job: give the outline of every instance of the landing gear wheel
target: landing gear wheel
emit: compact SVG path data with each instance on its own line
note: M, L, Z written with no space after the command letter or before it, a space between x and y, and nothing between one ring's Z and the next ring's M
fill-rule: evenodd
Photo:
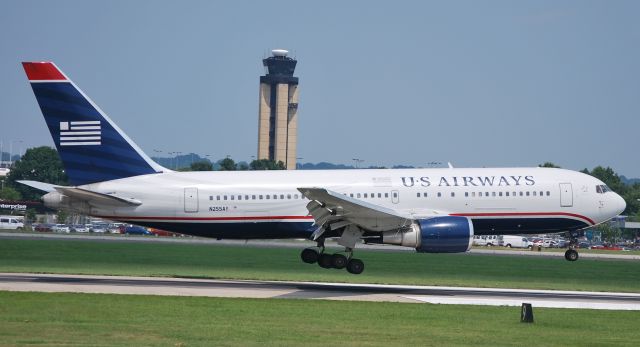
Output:
M349 273L356 274L360 274L363 272L364 268L364 264L361 260L357 259L350 259L347 264L347 270Z
M317 261L319 266L326 269L331 268L333 267L332 260L332 255L324 253L322 255L321 253Z
M332 266L337 269L342 269L346 267L348 262L348 261L347 257L342 254L337 253L332 255Z
M579 254L578 256L578 252L573 249L568 249L565 253L565 259L569 261L574 261L578 260Z
M318 251L312 248L305 248L301 253L301 258L303 262L310 264L316 263L318 261L319 255Z

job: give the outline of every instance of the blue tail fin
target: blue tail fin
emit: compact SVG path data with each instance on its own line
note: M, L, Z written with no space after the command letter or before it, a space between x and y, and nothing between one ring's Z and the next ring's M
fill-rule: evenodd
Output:
M154 162L121 130L70 80L52 62L24 62L23 66L33 90L62 161L71 184L80 185L166 171L167 170Z

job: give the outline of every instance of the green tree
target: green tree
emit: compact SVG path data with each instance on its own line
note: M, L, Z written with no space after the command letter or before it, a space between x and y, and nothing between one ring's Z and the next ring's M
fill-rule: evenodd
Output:
M42 192L18 183L15 181L22 180L31 180L54 184L67 185L67 178L62 163L56 151L49 147L43 146L41 147L31 148L27 150L22 158L16 162L12 169L7 177L7 184L19 191L24 199L33 200L38 199L42 196Z
M57 223L64 224L66 223L69 216L67 211L63 210L58 210L57 215L57 219L56 217Z
M208 161L197 161L199 162L195 162L190 165L191 171L212 171L213 169L213 165Z
M241 162L236 165L237 169L237 170L244 171L249 170L249 165L245 162Z
M4 188L0 190L0 200L21 200L22 198L21 194L15 189L11 187L7 186L4 187Z
M283 162L281 161L276 162L273 160L265 159L262 159L258 160L253 160L250 164L251 171L252 170L285 170L286 168Z
M236 164L234 160L230 158L226 158L219 161L220 169L220 171L235 171L236 169Z
M546 162L544 163L539 165L539 167L552 168L561 168L561 167L551 162Z
M31 208L32 209L27 209L25 213L26 221L32 223L36 222L37 215L35 209Z
M621 229L615 226L614 226L607 222L608 223L603 223L597 227L599 231L601 231L603 241L610 244L615 244L621 239L622 233Z

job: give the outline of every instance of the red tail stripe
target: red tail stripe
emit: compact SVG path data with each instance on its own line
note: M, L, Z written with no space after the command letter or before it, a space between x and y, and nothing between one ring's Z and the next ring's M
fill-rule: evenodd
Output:
M593 225L596 223L593 220L585 216L577 214L561 212L521 212L517 213L454 213L449 215L454 216L477 217L507 217L530 216L567 216L582 219L588 222Z
M28 78L30 81L37 80L66 80L63 74L55 67L53 63L49 62L22 62L23 66Z

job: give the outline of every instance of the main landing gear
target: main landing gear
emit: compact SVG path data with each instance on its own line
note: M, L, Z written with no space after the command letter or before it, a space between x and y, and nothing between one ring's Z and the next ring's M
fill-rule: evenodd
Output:
M311 264L316 263L323 268L330 269L328 268L342 269L346 268L349 273L356 274L362 273L364 269L364 263L359 259L353 258L353 248L346 248L344 252L342 252L331 254L325 253L324 240L318 240L318 246L304 249L301 253L301 258L303 262Z
M578 253L575 249L571 248L565 252L565 259L569 261L574 261L578 260L579 255Z

